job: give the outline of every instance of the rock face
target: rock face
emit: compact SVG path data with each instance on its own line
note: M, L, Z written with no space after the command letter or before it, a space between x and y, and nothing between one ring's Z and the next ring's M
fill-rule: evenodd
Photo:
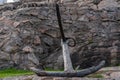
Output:
M30 66L33 66L41 68L48 67L56 69L60 69L63 68L63 64L62 53L60 43L60 34L57 20L55 7L54 4L46 4L38 2L29 3L21 3L17 2L15 3L7 4L0 6L0 69L7 67L16 67L20 68L29 69ZM93 3L88 4L87 1L83 1L85 2L77 2L61 4L60 5L61 14L63 26L66 37L70 37L75 39L77 43L75 47L70 47L71 56L74 67L80 65L81 68L84 68L89 67L96 64L103 59L107 61L106 65L118 65L120 61L120 28L120 11L119 4L115 1L116 5L114 6L108 6L110 7L102 6L101 8L102 2L98 5L99 7L98 11ZM103 3L106 3L113 0L104 0L107 1ZM84 5L87 4L89 5Z

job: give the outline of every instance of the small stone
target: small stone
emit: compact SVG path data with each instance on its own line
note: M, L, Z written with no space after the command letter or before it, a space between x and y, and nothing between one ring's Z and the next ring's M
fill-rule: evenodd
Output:
M41 40L40 40L39 36L35 36L34 40L34 44L38 45L41 44Z
M90 20L94 21L98 19L98 16L94 15L92 16L90 16L89 19Z
M14 21L13 23L13 21L9 19L5 19L4 24L7 26L13 26Z
M8 17L7 16L13 15L13 12L11 11L6 11L2 13L2 16Z
M26 46L22 49L23 51L28 53L29 52L33 52L33 50L30 46Z
M49 27L45 25L41 25L41 27L39 29L40 32L43 33L45 33L48 29L49 31Z
M117 54L115 53L111 53L111 58L112 60L117 57Z
M42 38L43 42L47 44L48 45L53 45L54 44L53 40L54 39L48 36L44 36L46 37Z
M34 77L33 78L32 80L42 80L41 77L36 76Z
M102 0L99 5L99 9L104 9L110 7L118 7L119 6L117 2L114 0Z
M113 50L112 48L111 53L117 53L118 51L118 47L117 46L113 46Z
M0 21L3 21L5 18L5 16L1 17L0 16Z
M71 18L73 20L75 20L79 17L76 15L72 15Z
M19 22L14 22L13 25L15 27L16 27L21 23Z
M28 54L28 60L35 64L35 65L39 65L39 61L35 55L34 53L30 53L32 54Z
M103 11L101 14L101 18L104 19L108 19L108 12L107 11Z
M67 23L71 24L73 22L70 20L64 20L64 23Z
M6 53L2 51L0 51L0 57L1 61L6 59L7 60L11 59L10 58L9 54Z
M9 53L17 50L17 46L12 46L8 45L6 46L5 44L4 48L5 46L4 51Z
M21 80L32 80L33 78L33 76L26 76L28 77L23 77L23 79Z
M90 20L84 15L82 16L77 20L82 21L88 22Z
M48 19L46 17L42 15L38 15L38 18L43 20Z
M60 37L59 31L57 30L46 30L48 31L44 32L52 37L57 38L55 37Z
M42 77L41 80L53 80L53 78L51 77Z
M57 78L53 78L53 80L63 80L63 78L59 77L61 78L55 77Z

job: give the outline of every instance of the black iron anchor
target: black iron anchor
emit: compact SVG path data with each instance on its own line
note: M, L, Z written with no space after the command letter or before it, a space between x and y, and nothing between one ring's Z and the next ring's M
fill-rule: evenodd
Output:
M65 36L63 30L62 23L61 22L61 18L59 9L59 5L57 3L56 6L56 10L58 21L58 23L60 28L61 36L61 43L63 56L64 64L64 71L63 72L59 72L53 71L52 72L46 71L39 69L38 69L34 67L29 68L39 76L46 76L61 77L83 77L90 74L95 72L102 68L104 66L105 62L104 60L100 62L97 66L95 66L85 69L77 71L74 70L72 64L70 57L70 56L67 40L69 39L65 38Z

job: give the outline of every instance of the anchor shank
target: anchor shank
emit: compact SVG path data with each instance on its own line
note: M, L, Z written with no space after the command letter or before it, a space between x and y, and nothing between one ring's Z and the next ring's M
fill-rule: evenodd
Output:
M56 12L59 26L61 34L61 40L62 38L61 42L63 54L64 64L64 71L69 72L73 72L74 71L73 68L72 63L70 57L69 49L68 46L67 41L64 34L62 25L60 13L59 6L60 5L56 4Z
M66 41L66 40L63 30L61 19L59 6L60 5L56 4L56 12L58 21L59 29L60 27L61 39L64 41L62 42Z
M74 70L72 65L72 61L71 60L69 51L68 46L68 44L67 43L62 41L62 49L63 53L64 65L64 71L69 72L73 72Z

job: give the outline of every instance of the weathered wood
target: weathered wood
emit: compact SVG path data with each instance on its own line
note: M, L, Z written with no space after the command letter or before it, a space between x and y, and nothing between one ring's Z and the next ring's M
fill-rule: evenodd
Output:
M85 69L79 71L69 72L55 72L43 71L39 69L33 67L29 68L39 76L48 76L61 77L83 77L90 74L95 72L102 68L104 66L105 62L106 61L101 61L99 65L95 66Z

